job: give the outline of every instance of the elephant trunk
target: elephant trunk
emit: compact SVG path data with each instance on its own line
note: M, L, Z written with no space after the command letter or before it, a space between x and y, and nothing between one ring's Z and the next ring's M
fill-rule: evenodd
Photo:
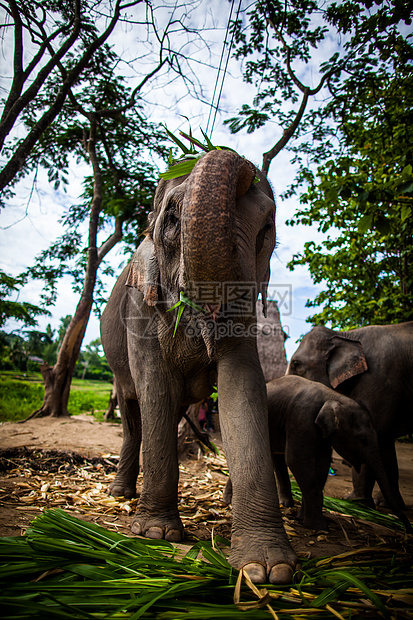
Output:
M235 220L235 200L247 192L255 176L255 166L232 151L215 150L205 154L196 165L189 178L182 211L181 246L183 250L183 261L185 285L191 287L191 283L218 283L234 280L239 280L237 248L237 238Z

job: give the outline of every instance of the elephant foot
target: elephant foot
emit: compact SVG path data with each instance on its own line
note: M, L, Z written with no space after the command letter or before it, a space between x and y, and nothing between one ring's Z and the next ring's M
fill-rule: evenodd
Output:
M293 567L289 564L281 563L272 567L267 578L267 570L261 563L252 562L243 566L243 571L253 583L264 583L268 581L273 584L283 585L292 583L294 571Z
M131 499L137 497L136 486L136 481L132 483L129 483L122 480L119 480L115 479L109 486L107 490L108 494L115 497L123 497L126 499Z
M292 583L294 573L296 569L297 557L289 544L288 539L278 541L277 545L272 544L265 547L262 542L255 541L256 545L251 541L247 544L243 543L244 536L237 537L233 535L231 542L231 551L228 559L230 564L239 570L242 568L246 575L255 583L260 583L285 584ZM254 546L254 551L248 551L248 547L251 550Z
M131 529L134 534L153 539L163 539L170 542L181 542L184 537L184 529L179 516L172 515L160 516L155 517L144 513L138 513L134 518L132 522Z
M365 497L358 493L354 491L343 498L347 500L359 502L370 508L375 508L375 504L373 499L370 495L370 497Z
M304 528L315 531L320 532L329 532L329 527L328 523L326 519L322 517L318 518L304 518L302 522Z
M279 504L286 508L294 507L294 501L292 497L286 496L279 494Z
M389 504L385 499L381 491L378 491L374 496L374 503L376 507L387 508L393 508ZM398 498L397 508L401 510L405 510L406 506L404 501L400 493L397 493L397 500Z

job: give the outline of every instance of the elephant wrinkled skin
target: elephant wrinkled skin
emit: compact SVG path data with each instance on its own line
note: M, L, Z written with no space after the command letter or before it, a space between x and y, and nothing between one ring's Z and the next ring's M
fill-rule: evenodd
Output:
M206 153L188 176L159 182L145 238L114 288L101 321L102 343L118 387L124 439L116 478L110 489L113 495L133 496L136 492L136 480L139 468L139 448L142 440L143 484L138 511L133 521L132 532L149 537L178 541L182 539L183 529L177 508L178 494L177 426L182 412L190 404L208 397L216 383L218 388L222 437L234 486L232 535L229 561L236 568L244 568L253 581L282 583L291 581L296 561L283 527L272 466L268 430L265 384L257 353L255 303L260 291L265 305L270 259L275 243L275 205L271 189L265 177L249 162L233 152L223 150ZM181 294L184 300L177 308Z
M360 402L369 410L377 433L381 458L394 492L397 493L400 505L404 505L398 486L398 468L394 441L398 437L413 431L413 322L379 326L369 326L344 332L328 329L323 326L316 326L305 336L290 361L286 374L297 375L322 383ZM358 474L353 468L353 491L349 498L363 500L373 505L372 494L375 478L374 474L365 463ZM383 502L379 497L377 503Z

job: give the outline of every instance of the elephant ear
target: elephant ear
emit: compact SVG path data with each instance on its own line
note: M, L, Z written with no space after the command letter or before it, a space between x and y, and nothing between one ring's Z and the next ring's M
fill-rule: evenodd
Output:
M338 413L341 406L340 403L334 400L327 400L322 407L319 412L314 422L322 431L322 435L324 439L328 438L331 435L338 429L339 420Z
M343 382L351 378L368 370L368 367L361 343L355 340L351 340L339 336L335 336L330 340L333 345L328 357L327 368L330 384L334 389Z
M158 261L154 249L153 242L148 242L152 245L147 251L139 252L148 239L143 242L131 261L126 282L126 286L135 287L144 294L144 300L148 306L155 306L158 300L158 290L160 282L160 273Z

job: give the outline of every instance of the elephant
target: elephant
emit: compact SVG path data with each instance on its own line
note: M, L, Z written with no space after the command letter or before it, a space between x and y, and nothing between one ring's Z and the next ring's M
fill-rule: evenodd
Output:
M212 150L201 157L189 174L159 182L144 239L115 285L101 319L101 339L108 362L115 376L124 435L116 478L110 488L112 495L135 496L139 466L139 449L142 442L143 485L137 512L132 521L133 534L179 542L183 537L183 528L177 507L178 491L177 426L182 414L189 405L208 397L216 385L219 393L221 431L228 464L234 486L230 564L245 571L254 582L290 583L298 560L284 531L273 472L268 431L265 383L258 356L256 340L256 303L260 292L264 309L270 272L269 262L275 245L275 204L272 190L265 176L250 162L232 150Z
M405 526L407 531L411 531L411 526L402 510L397 495L392 489L380 457L377 436L369 413L366 408L349 398L320 383L297 376L283 376L267 383L267 391L270 443L278 486L280 502L285 506L294 506L287 466L290 468L302 492L302 501L299 517L303 522L304 527L315 530L327 530L327 523L322 514L323 500L323 490L328 476L333 448L359 471L362 463L368 463L372 470L389 505ZM225 503L231 503L231 484L229 480L225 489L223 498Z
M404 505L398 486L398 468L395 447L395 438L413 431L413 321L398 324L382 325L373 325L347 331L337 331L318 325L305 335L296 351L292 356L286 371L286 375L296 375L320 382L361 403L369 410L377 433L381 458L392 486L399 498L400 505ZM368 464L363 464L359 473L352 468L353 490L349 498L363 501L374 506L372 495L375 478ZM375 503L384 504L379 495Z

